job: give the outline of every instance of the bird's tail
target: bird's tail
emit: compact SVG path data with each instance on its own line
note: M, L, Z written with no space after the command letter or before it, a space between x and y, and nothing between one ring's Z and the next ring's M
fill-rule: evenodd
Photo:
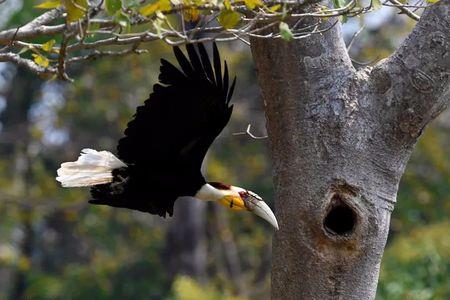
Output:
M62 163L60 168L57 171L56 181L60 181L63 187L76 187L91 186L113 182L113 177L112 170L124 167L127 165L120 160L110 152L106 151L98 151L91 149L83 149L77 161L73 162L68 162Z

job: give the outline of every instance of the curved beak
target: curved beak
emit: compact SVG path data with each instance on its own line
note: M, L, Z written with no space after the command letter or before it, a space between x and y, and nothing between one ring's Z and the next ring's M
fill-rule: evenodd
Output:
M268 222L277 230L279 230L279 228L277 220L274 214L268 205L263 201L255 201L251 211Z

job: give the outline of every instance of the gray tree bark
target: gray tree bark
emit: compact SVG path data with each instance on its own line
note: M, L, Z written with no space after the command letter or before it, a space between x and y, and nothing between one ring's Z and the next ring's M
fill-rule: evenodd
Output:
M251 45L264 100L274 173L274 184L276 192L276 214L281 228L274 237L272 265L272 299L373 299L375 295L381 259L387 238L391 213L395 204L399 182L414 146L424 127L443 110L449 97L450 57L450 0L443 0L425 11L415 29L394 54L372 67L355 70L347 53L339 24L323 34L317 34L305 39L290 42L268 39L252 39Z

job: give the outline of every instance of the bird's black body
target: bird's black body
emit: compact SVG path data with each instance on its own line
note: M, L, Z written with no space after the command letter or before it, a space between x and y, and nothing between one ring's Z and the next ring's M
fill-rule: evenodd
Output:
M119 159L128 165L113 171L114 179L112 183L94 186L91 190L93 199L90 203L129 208L163 216L172 215L174 202L179 196L193 196L206 182L200 171L202 162L209 147L228 122L233 109L229 104L233 92L235 81L229 86L228 68L225 62L222 76L222 65L216 45L213 46L213 64L212 66L204 46L199 43L197 52L192 44L186 46L189 60L178 47L174 47L174 52L181 69L178 69L166 60L161 60L159 83L154 85L153 92L143 106L138 107L133 120L129 122L124 137L120 140L117 148Z

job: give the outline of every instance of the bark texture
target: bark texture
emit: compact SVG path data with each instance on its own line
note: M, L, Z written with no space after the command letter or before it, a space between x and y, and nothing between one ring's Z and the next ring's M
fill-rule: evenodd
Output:
M391 213L394 207L399 182L414 146L424 127L445 108L449 92L450 62L450 0L443 0L426 10L413 32L392 56L373 67L355 70L348 56L339 25L323 34L292 42L256 39L251 42L264 102L274 170L274 184L276 192L276 213L281 229L275 234L272 264L272 299L371 299L375 297L380 264L387 237Z

